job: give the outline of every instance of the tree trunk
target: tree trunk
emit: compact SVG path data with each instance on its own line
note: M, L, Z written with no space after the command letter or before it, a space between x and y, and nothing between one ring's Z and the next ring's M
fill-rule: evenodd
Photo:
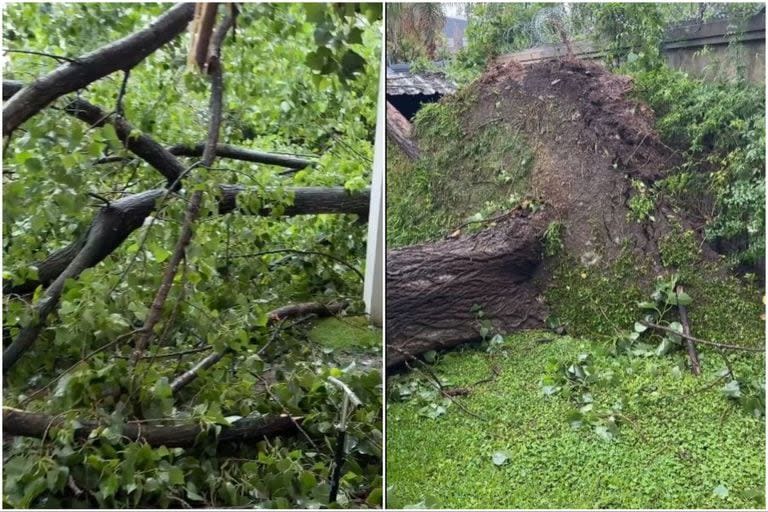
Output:
M518 329L541 327L547 310L540 300L539 291L532 280L542 255L542 236L548 222L544 211L532 214L524 210L516 210L494 225L474 235L389 251L387 257L387 368L393 368L418 355L431 350L447 348L480 338L481 315L488 320L493 331L503 333Z
M156 426L149 424L129 422L122 425L121 436L130 441L143 441L154 447L164 446L169 447L190 447L194 445L199 434L204 430L198 423L168 426ZM295 433L302 418L292 418L286 415L267 417L246 417L234 422L229 426L222 426L218 438L218 442L240 441ZM52 438L51 430L65 423L66 419L60 415L55 416L38 413L33 413L8 407L3 407L3 435L39 438ZM100 426L97 422L86 420L79 420L80 426L75 429L75 439L82 441L88 439L89 434Z
M412 127L409 121L388 101L386 104L386 132L388 137L412 160L418 159L419 155L419 150L416 144L411 138Z

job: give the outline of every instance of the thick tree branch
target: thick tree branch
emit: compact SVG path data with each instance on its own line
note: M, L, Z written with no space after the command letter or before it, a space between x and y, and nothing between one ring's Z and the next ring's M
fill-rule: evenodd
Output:
M130 69L185 30L194 13L194 4L176 4L146 28L76 59L78 62L67 62L23 89L6 104L3 110L3 124L6 135L10 133L24 122L59 97L82 88L95 81L116 71Z
M418 146L411 137L412 128L410 123L391 103L387 101L386 106L386 132L388 137L412 160L418 159L420 154Z
M278 166L299 170L315 164L310 160L293 156L261 152L233 146L226 144L217 144L216 149L217 157ZM179 144L168 147L168 150L172 155L197 157L202 156L205 145L203 142L198 144Z
M284 208L283 215L288 216L322 214L357 214L362 219L368 219L370 191L367 189L358 193L351 193L342 187L305 187L303 188L284 188L285 192L293 197L293 204ZM111 203L112 215L108 217L109 222L124 238L105 239L101 247L100 258L94 265L99 262L116 249L129 234L143 223L144 218L154 211L156 201L164 195L165 189L155 189L143 193L131 195ZM32 292L40 284L47 286L57 278L72 261L89 238L90 231L63 249L56 251L43 261L31 264L38 269L38 279L26 281L17 285L9 284L4 289L4 293L24 294ZM258 189L232 185L220 185L221 195L219 199L219 214L226 214L236 211L242 214L267 216L271 214L271 209L264 201ZM91 225L106 221L101 211ZM126 216L131 222L119 223L119 216ZM122 232L130 228L128 232Z
M140 441L145 442L154 447L164 446L169 447L192 447L204 428L199 423L168 426L155 426L137 422L128 422L122 425L121 432L122 437L131 442ZM222 427L217 439L219 443L295 434L302 418L293 418L286 415L274 416L245 417L227 426ZM25 411L3 406L3 435L31 437L41 439L52 436L51 430L63 425L67 421L63 417ZM94 421L82 419L78 421L80 426L75 429L75 439L82 441L87 440L92 431L105 425Z

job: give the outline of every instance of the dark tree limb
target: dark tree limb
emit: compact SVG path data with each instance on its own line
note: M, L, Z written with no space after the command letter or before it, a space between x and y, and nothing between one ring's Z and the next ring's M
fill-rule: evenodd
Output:
M686 307L682 305L678 302L678 309L683 332L686 336L685 341L686 347L691 365L691 370L694 376L700 375L701 371L698 352L694 343L689 337L690 335L690 327ZM682 285L678 285L676 288L676 295L684 292Z
M155 426L137 422L128 422L122 425L122 437L131 442L144 442L154 447L164 446L169 447L192 447L204 428L197 424L191 424L167 426ZM294 435L302 419L282 415L280 416L254 417L245 417L227 426L222 427L217 439L218 443L273 437L281 435ZM42 438L51 437L51 431L63 425L67 420L60 416L29 412L8 407L3 407L3 435ZM107 425L84 419L79 421L80 426L75 429L75 439L85 441L93 430Z
M3 126L6 134L10 133L24 122L59 97L82 88L95 81L116 71L130 69L185 30L194 13L194 4L182 3L171 8L146 28L78 58L76 63L68 62L60 66L50 73L36 80L9 100L3 109Z
M216 148L217 157L285 167L290 169L299 170L315 164L310 160L293 156L255 151L226 144L218 144ZM205 144L201 143L198 144L179 144L168 147L168 150L171 154L179 156L190 156L195 157L202 156Z
M387 101L386 106L386 132L388 137L412 160L418 159L419 155L419 151L418 147L411 137L411 124L391 103Z
M29 325L23 328L19 334L3 353L3 373L8 371L34 342L45 325L48 316L56 310L67 279L78 277L82 271L95 265L105 258L126 239L129 234L139 227L155 207L155 202L163 193L162 188L128 197L114 202L109 206L102 207L91 225L81 248L73 257L62 271L48 287L35 307L35 317ZM57 251L57 265L61 264L60 255Z
M167 178L169 185L174 182L183 174L185 167L175 156L149 136L143 133L137 136L138 131L122 117L111 115L100 108L82 99L75 98L64 107L66 113L92 126L99 127L109 123L114 126L117 135L127 149L141 158ZM14 96L24 87L21 82L10 81L6 80L3 84L3 98L6 99Z
M335 302L324 304L313 302L288 305L274 310L268 313L268 324L271 325L289 318L299 317L314 314L320 316L332 316L341 312L348 305L343 302ZM172 392L176 393L197 378L200 372L205 370L211 367L217 363L226 355L232 351L224 350L223 352L210 354L196 363L188 370L181 374L172 381L170 385Z
M547 225L546 211L530 213L526 210L516 210L498 223L474 235L388 251L386 273L387 295L387 367L393 368L427 351L451 347L480 338L478 317L479 311L497 332L504 333L519 329L540 327L547 313L533 278L542 257L541 239Z
M355 214L367 220L369 207L370 189L352 194L342 187L304 187L282 189L293 196L293 204L286 207L282 214L286 216L324 214ZM85 244L90 235L90 231L65 248L56 251L43 261L31 264L38 269L38 279L26 281L16 285L10 284L4 288L4 293L21 294L30 293L41 284L47 286L57 278L72 261ZM124 214L129 218L124 227L118 228L120 233L129 227L131 232L141 226L144 219L155 210L155 202L165 195L166 189L154 189L147 192L127 196L111 203L110 223L119 224L117 217ZM271 214L271 209L260 197L261 193L258 189L232 185L220 185L221 195L219 199L219 214L238 212L242 214L267 216ZM115 250L130 233L128 231L123 238L106 239L99 252L100 258L92 266L99 262ZM102 222L103 215L101 211L91 225Z

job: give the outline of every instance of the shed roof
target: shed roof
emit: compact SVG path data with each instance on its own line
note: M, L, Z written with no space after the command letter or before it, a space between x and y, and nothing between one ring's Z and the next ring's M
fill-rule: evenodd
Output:
M442 95L455 93L456 89L456 84L439 73L412 73L408 70L401 71L388 68L386 79L386 95L429 95L438 94Z

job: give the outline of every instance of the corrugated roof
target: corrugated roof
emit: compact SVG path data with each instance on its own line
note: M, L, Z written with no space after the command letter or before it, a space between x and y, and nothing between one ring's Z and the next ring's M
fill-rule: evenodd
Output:
M422 73L396 72L388 69L386 80L386 94L391 95L429 95L438 94L442 95L451 94L456 91L456 85L439 73Z

